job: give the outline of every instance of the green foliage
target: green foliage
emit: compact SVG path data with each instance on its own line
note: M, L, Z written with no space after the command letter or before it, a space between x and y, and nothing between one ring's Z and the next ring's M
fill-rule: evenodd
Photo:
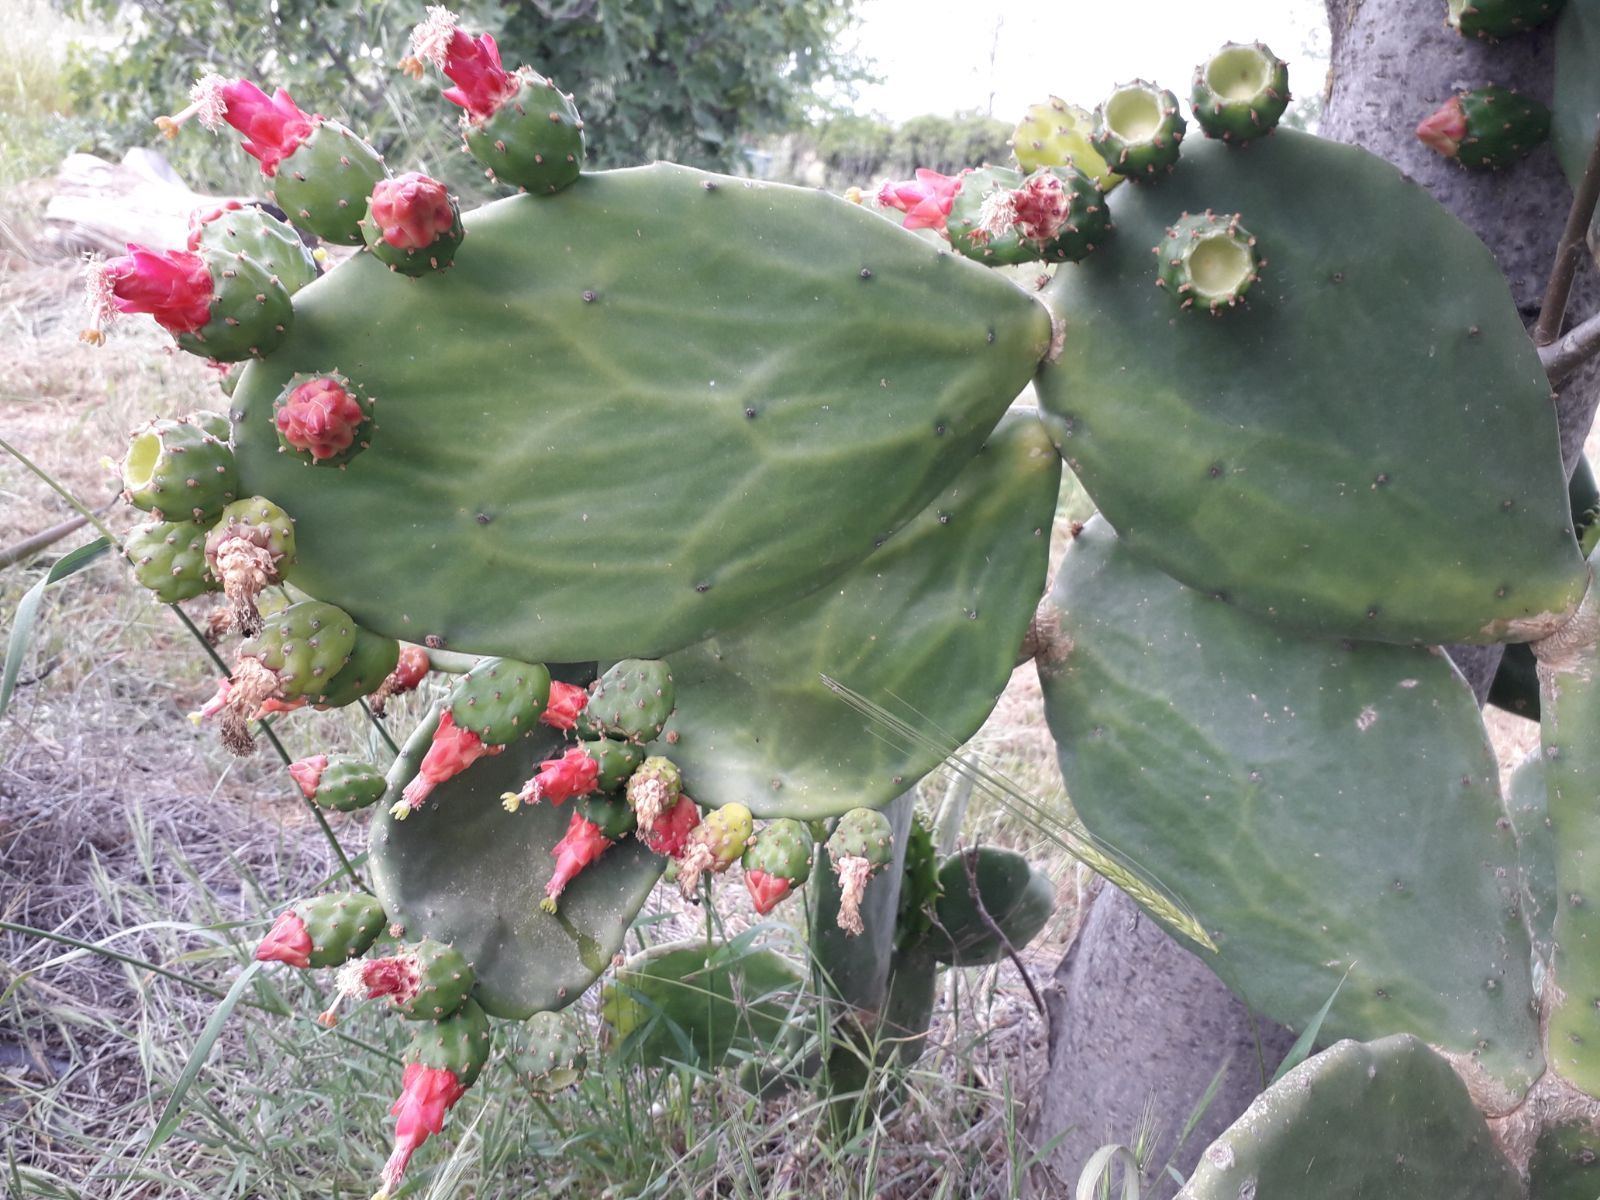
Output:
M908 178L919 166L947 174L986 162L1004 165L1011 157L1009 142L1012 130L1004 122L972 111L949 116L929 115L915 117L897 126L872 117L847 114L832 118L817 128L814 147L833 182L866 186L886 178Z

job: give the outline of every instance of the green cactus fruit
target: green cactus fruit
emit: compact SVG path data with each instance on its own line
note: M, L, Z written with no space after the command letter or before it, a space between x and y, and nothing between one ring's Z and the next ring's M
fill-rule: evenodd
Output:
M605 839L614 843L633 831L637 823L634 811L624 799L616 795L594 794L580 799L576 802L578 809L590 823L594 825Z
M358 995L370 999L385 997L396 1011L408 1019L439 1021L461 1010L476 981L474 971L464 956L452 946L426 937L414 943L401 946L382 958L353 961L340 970L339 995Z
M864 932L859 910L867 882L893 859L892 832L888 817L878 810L855 807L840 818L826 843L830 863L839 880L840 898L838 924L847 934L858 935Z
M1540 1072L1540 1049L1514 841L1498 791L1496 765L1471 693L1445 657L1422 648L1298 638L1171 580L1095 517L1071 544L1038 624L1042 649L1036 660L1067 793L1090 835L1169 889L1219 947L1206 964L1255 1011L1283 1023L1304 1023L1337 991L1321 1030L1331 1038L1409 1031L1450 1052L1500 1096L1523 1091Z
M277 166L272 185L272 198L296 226L335 244L358 246L363 242L361 222L367 211L367 200L375 185L388 174L376 150L342 124L322 118L315 118L315 129Z
M1197 214L1185 214L1167 230L1160 244L1153 248L1158 262L1156 281L1182 310L1218 314L1237 305L1260 278L1259 270L1262 260L1256 248L1256 238L1240 224L1240 214L1218 214L1208 211Z
M697 801L710 807L740 799L761 817L830 818L858 805L881 806L903 792L978 731L1008 682L1046 576L1049 534L1059 493L1060 461L1036 418L1021 412L1006 415L982 449L920 514L858 567L829 587L735 630L669 656L679 702L665 735ZM901 722L900 732L883 737L862 733L882 719Z
M676 764L665 756L651 755L642 762L627 780L626 797L636 814L640 828L647 832L654 829L657 821L677 804L682 792L682 775Z
M1542 753L1535 749L1511 773L1505 796L1507 814L1511 821L1516 840L1523 896L1522 907L1526 915L1536 954L1547 960L1550 956L1552 929L1557 897L1555 872L1556 850L1549 813L1549 798Z
M747 807L736 802L727 804L709 813L690 832L683 854L679 858L678 886L684 898L694 898L704 872L721 873L740 860L754 831L752 815Z
M1230 42L1196 69L1191 95L1193 117L1206 136L1237 144L1268 134L1277 126L1290 100L1287 65L1260 42L1246 44Z
M1468 1091L1447 1062L1414 1036L1396 1035L1366 1044L1342 1041L1296 1067L1258 1097L1222 1136L1203 1152L1178 1200L1239 1200L1244 1196L1294 1197L1298 1200L1352 1200L1356 1197L1407 1197L1411 1200L1515 1200L1524 1194L1515 1169L1502 1155Z
M355 641L345 665L322 686L307 693L310 702L322 708L337 708L346 706L377 691L397 665L400 651L399 645L395 640L372 633L357 626L355 633Z
M470 997L451 1015L419 1028L404 1052L404 1061L454 1073L461 1087L470 1087L475 1083L488 1059L492 1038L491 1028L483 1007Z
M345 812L355 811L376 803L385 793L387 785L384 773L366 761L346 756L318 755L292 763L288 769L305 796L322 808Z
M239 494L239 479L233 455L226 441L217 438L199 423L188 418L155 420L130 435L130 446L120 466L125 498L139 509L152 513L158 520L212 523Z
M1591 1200L1600 1194L1600 1139L1592 1125L1580 1118L1566 1123L1549 1121L1539 1133L1527 1171L1529 1200Z
M1457 93L1417 126L1417 138L1427 146L1464 167L1476 170L1501 170L1514 164L1549 139L1551 111L1538 101L1506 88L1493 85Z
M607 967L661 873L663 860L634 839L624 839L586 869L582 879L563 895L559 914L550 917L538 909L556 864L550 850L566 833L570 808L541 804L508 815L495 799L519 785L539 759L561 752L561 733L544 728L435 787L436 803L414 810L404 822L379 813L371 829L371 879L391 916L411 938L428 937L453 944L473 964L478 979L474 996L494 1016L515 1020L574 1002ZM436 717L423 721L403 748L388 778L395 798L414 774L433 739Z
M600 994L602 1039L610 1056L648 1067L684 1062L712 1070L737 1055L766 1058L782 1043L791 1024L805 1021L804 974L788 957L772 949L748 945L745 939L730 943L691 939L657 945L626 960Z
M231 441L231 423L228 417L216 411L200 409L191 412L185 417L189 422L198 426L206 433L224 443ZM239 368L230 368L230 375Z
M758 914L765 915L808 878L813 864L815 844L808 827L793 819L781 818L762 825L745 851L741 861L745 882Z
M1117 176L1139 182L1154 180L1171 171L1180 154L1180 145L1187 126L1179 111L1177 98L1172 92L1142 80L1119 86L1096 110L1094 130L1090 137L1092 146Z
M1510 36L1537 28L1553 18L1563 8L1565 0L1447 0L1446 18L1449 25L1463 36L1492 39Z
M621 742L606 737L593 740L580 740L578 744L595 760L599 767L596 785L600 793L614 793L623 789L645 760L644 750L636 744Z
M245 254L266 269L292 295L319 276L319 269L310 249L292 227L258 206L229 201L217 209L196 215L192 220L188 245L190 251L211 250L231 255Z
M565 188L577 180L585 157L585 127L570 95L562 93L554 83L525 67L514 75L521 88L484 121L463 117L463 133L468 150L492 178L535 194L547 195Z
M549 672L543 665L526 663L504 658L486 658L459 679L449 698L449 707L456 724L480 737L487 745L507 744L534 731L548 700L551 679Z
M891 800L883 810L890 822L892 857L878 886L868 891L857 912L868 934L861 936L843 929L842 874L834 862L823 830L815 830L821 844L809 885L811 914L808 935L816 991L849 1012L868 1013L881 1011L885 1004L894 964L901 884L905 877L903 869L912 841L911 830L915 822L916 791L912 789Z
M123 551L131 565L135 579L154 594L161 603L172 604L216 590L221 586L210 576L204 553L206 530L202 525L190 522L154 522L139 525L124 537Z
M583 1031L570 1014L545 1011L532 1014L519 1030L518 1047L512 1058L513 1070L519 1082L537 1095L551 1095L570 1087L582 1078L589 1064Z
M198 329L173 335L178 346L188 352L217 362L236 362L271 354L283 343L293 319L293 308L288 289L264 266L245 254L208 250L202 252L212 283L211 315L209 321Z
M1548 382L1496 264L1477 238L1395 168L1360 149L1283 130L1241 155L1209 139L1193 147L1184 168L1159 189L1121 189L1111 200L1119 235L1071 272L1060 272L1041 295L1068 332L1060 357L1040 371L1036 389L1067 464L1132 548L1181 581L1283 624L1332 636L1405 643L1531 639L1558 625L1582 593L1587 576L1571 532ZM1216 321L1173 320L1172 302L1151 286L1151 252L1178 211L1244 212L1271 262L1246 305ZM1494 396L1462 413L1462 396ZM1487 473L1446 465L1488 462ZM1383 327L1382 339L1355 331Z
M1015 129L1011 143L1019 166L1027 173L1042 167L1072 165L1089 176L1102 191L1109 191L1123 180L1113 172L1090 144L1089 136L1093 128L1093 115L1052 95L1046 102L1030 106L1025 116Z
M207 563L213 577L220 581L236 625L249 637L261 629L261 617L254 601L268 585L282 581L283 573L296 562L296 542L293 521L280 507L261 496L250 496L227 505L207 535L205 550Z
M592 690L587 704L579 718L580 725L595 733L639 743L650 743L660 736L675 707L675 688L669 665L661 660L627 659L616 663L605 672Z
M458 202L441 182L414 172L380 181L373 189L361 230L368 249L393 270L416 278L449 267L464 236Z
M254 659L272 671L277 678L279 698L289 700L313 696L346 666L356 642L356 625L341 608L318 601L308 600L295 603L267 618L260 632L242 643L239 657Z
M865 557L875 541L909 521L977 450L1049 346L1050 319L1033 295L855 205L818 192L664 166L588 174L553 198L513 197L464 215L468 235L452 268L416 285L360 254L299 295L290 342L240 382L235 440L244 488L277 498L305 525L296 582L378 632L455 651L561 662L660 656L814 591ZM268 412L291 374L343 368L381 402L381 438L345 472L309 471L282 453ZM417 336L416 330L471 329L471 337ZM616 472L617 462L651 462L650 471ZM570 402L585 395L581 421Z
M940 891L934 926L929 935L930 948L938 962L964 967L1000 962L1010 950L1021 950L1042 930L1054 910L1055 888L1048 876L1034 869L1023 854L996 847L982 847L949 856L939 870ZM975 882L977 899L972 895Z
M273 402L271 417L282 453L291 454L307 465L342 466L370 446L375 429L373 399L337 370L318 374L294 374Z
M1007 168L982 168L963 175L945 226L952 246L964 256L994 266L1033 262L1080 261L1109 235L1111 227L1105 198L1090 176L1071 165L1040 168L1025 177Z
M1551 144L1573 191L1580 189L1590 151L1600 127L1600 71L1594 68L1600 60L1600 6L1590 0L1564 5L1553 33L1554 55ZM1588 235L1591 253L1600 242L1600 215L1591 220Z
M338 966L349 959L366 954L385 927L385 912L377 899L364 893L351 891L327 894L297 903L292 910L301 920L310 942L308 965L317 969Z

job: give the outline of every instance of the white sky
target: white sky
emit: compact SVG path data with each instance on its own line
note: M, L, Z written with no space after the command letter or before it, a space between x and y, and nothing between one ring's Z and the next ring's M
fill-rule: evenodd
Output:
M1322 0L1051 0L863 0L855 43L886 83L862 88L856 110L899 120L926 113L946 115L971 108L1013 122L1029 105L1053 94L1091 110L1118 83L1141 77L1172 89L1185 99L1195 66L1227 41L1262 40L1290 65L1291 88L1297 95L1321 89L1326 69L1327 37Z

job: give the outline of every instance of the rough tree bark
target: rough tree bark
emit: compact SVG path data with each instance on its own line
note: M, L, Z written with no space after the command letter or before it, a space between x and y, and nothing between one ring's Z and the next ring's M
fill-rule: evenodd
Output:
M1048 1161L1056 1177L1070 1182L1099 1144L1129 1139L1148 1104L1161 1135L1151 1160L1158 1167L1167 1159L1172 1141L1221 1061L1231 1053L1230 1068L1205 1121L1173 1159L1185 1175L1209 1141L1247 1106L1260 1087L1255 1034L1269 1069L1289 1046L1289 1032L1269 1024L1255 1024L1200 959L1171 940L1120 893L1106 886L1049 987L1050 1059L1031 1131L1035 1146L1061 1137ZM1553 55L1550 31L1492 44L1460 38L1444 24L1445 0L1325 0L1332 32L1332 55L1321 134L1369 148L1424 185L1484 240L1502 267L1526 324L1534 323L1571 194L1548 146L1506 174L1466 174L1415 141L1414 126L1458 88L1498 82L1550 101ZM1575 464L1600 396L1600 364L1591 363L1566 385L1556 399L1566 468ZM1451 647L1451 653L1482 700L1499 660L1498 648ZM1587 263L1568 306L1568 324L1600 310L1600 283ZM1173 1194L1171 1181L1153 1181L1158 1198Z

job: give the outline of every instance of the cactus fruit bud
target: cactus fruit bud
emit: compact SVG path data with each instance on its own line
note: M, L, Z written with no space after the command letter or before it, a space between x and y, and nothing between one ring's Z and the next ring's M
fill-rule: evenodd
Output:
M832 867L838 876L841 895L837 923L848 935L859 936L864 928L859 909L866 885L874 873L889 863L892 857L892 829L886 816L875 809L857 808L841 817L826 845Z
M91 266L86 282L95 328L111 324L119 314L150 314L160 326L174 334L197 331L210 321L214 289L210 268L200 255L184 250L157 251L129 243L128 254Z
M694 898L704 872L721 873L742 857L753 831L753 821L751 811L741 803L730 803L712 811L691 832L680 860L678 882L681 893L686 899Z
M554 872L546 887L546 896L539 906L546 912L552 914L557 911L557 901L569 882L596 860L613 844L613 839L606 837L599 825L589 820L582 812L575 809L571 815L566 833L551 851L556 860Z
M201 595L219 586L209 573L204 556L205 530L202 525L191 522L162 522L142 524L130 532L123 542L123 551L131 565L136 580L155 594L162 603L172 604Z
M1161 244L1154 248L1160 263L1156 282L1177 300L1180 308L1220 314L1223 309L1235 306L1259 278L1259 269L1264 263L1257 253L1255 236L1241 226L1239 214L1218 215L1208 210L1202 214L1185 214L1174 226L1169 227Z
M1446 21L1462 35L1493 39L1529 31L1545 23L1561 9L1563 0L1448 0Z
M642 744L653 741L660 736L675 707L674 685L668 665L660 660L626 659L615 663L597 682L585 709L585 716L591 732Z
M1287 65L1262 43L1229 43L1196 69L1191 94L1191 106L1196 121L1206 136L1240 144L1271 132L1279 122L1290 100Z
M904 228L914 230L928 228L944 231L954 198L966 171L950 177L925 168L917 168L913 181L885 182L875 195L879 207L897 209L907 214L902 222Z
M298 902L279 916L268 933L257 946L254 956L259 961L279 961L300 969L337 966L366 952L384 928L385 918L381 905L369 894L353 892L327 894Z
M1069 166L1042 168L1025 178L1006 168L986 168L965 174L945 227L952 246L963 255L993 266L1036 261L1079 261L1109 234L1111 225L1104 197L1087 174Z
M502 802L508 812L514 812L523 804L533 805L548 799L552 805L559 805L569 798L586 795L598 789L600 765L582 745L568 748L561 758L541 761L539 771L525 783L519 792L502 794Z
M408 1019L440 1020L460 1010L475 983L475 973L465 957L451 945L426 938L387 957L351 960L340 969L333 1002L317 1019L327 1028L335 1024L337 1007L346 997L359 996L369 1000L387 996L393 1008Z
M217 208L191 213L187 247L191 252L215 251L233 258L242 253L253 259L279 280L291 295L318 277L320 270L311 250L292 227L261 207L230 199ZM231 395L231 383L224 383L224 391Z
M388 699L414 691L431 670L431 663L425 649L419 646L409 645L401 648L396 666L372 695L369 702L372 712L380 718L384 716Z
M355 811L376 803L387 789L384 774L371 764L352 758L320 754L294 762L287 769L306 797L320 807L337 811Z
M682 790L682 779L680 769L664 756L651 756L645 760L627 781L626 796L636 815L639 829L646 833L653 831L662 815L674 809L678 803Z
M274 419L282 451L295 453L307 464L341 466L369 446L373 426L371 400L363 397L347 378L335 371L322 375L294 374L273 403Z
M691 832L700 824L700 816L698 808L689 796L681 794L676 804L662 816L657 818L654 828L647 831L640 824L638 836L653 853L676 860L685 853Z
M1511 166L1549 138L1552 114L1542 103L1506 88L1493 85L1456 94L1417 126L1417 138L1438 153L1470 169L1497 170Z
M1152 181L1173 168L1178 158L1186 124L1179 112L1176 95L1140 79L1117 88L1098 108L1091 143L1115 173L1133 181Z
M371 252L393 270L415 277L449 266L464 236L458 203L441 182L414 172L377 182L371 194L367 216L363 223L363 236Z
M586 688L556 680L551 682L548 704L539 719L542 724L564 731L574 730L578 719L588 702L589 696Z
M248 637L260 632L262 621L254 600L268 585L281 581L281 571L295 561L293 522L281 508L262 497L251 497L226 505L218 521L207 536L205 553L212 575L220 581L237 626Z
M222 736L225 745L236 754L248 754L255 748L246 724L271 700L293 701L309 694L343 669L357 638L353 620L340 608L317 601L301 601L271 615L257 635L242 644L222 711Z
M382 1187L373 1200L387 1200L402 1180L411 1157L430 1135L439 1132L449 1111L475 1082L488 1058L491 1031L482 1009L469 998L455 1014L424 1027L413 1038L405 1054L406 1062L401 1094L390 1110L397 1118L393 1150L382 1171Z
M814 843L809 830L800 822L786 817L766 823L757 833L742 857L744 880L759 914L765 915L810 875Z
M1094 124L1093 115L1052 95L1046 102L1032 105L1014 131L1011 143L1017 161L1023 172L1032 172L1042 167L1071 165L1087 174L1102 191L1108 192L1122 181L1107 165L1088 140Z
M449 700L449 708L457 724L476 733L486 741L495 744L506 744L530 732L547 705L551 680L548 671L543 665L526 663L504 658L484 658L457 682Z
M340 708L354 703L359 699L375 692L397 666L400 650L398 642L357 626L355 643L343 668L308 691L305 696L320 709Z
M533 1092L543 1095L555 1094L579 1081L587 1068L587 1054L582 1033L576 1022L568 1015L551 1011L534 1013L524 1024L524 1051L515 1056L513 1068L519 1081Z
M457 726L450 711L446 709L443 713L430 745L419 767L418 774L403 788L402 799L391 807L390 816L401 821L424 803L435 787L465 770L480 758L501 753L505 745L485 743L477 734Z

